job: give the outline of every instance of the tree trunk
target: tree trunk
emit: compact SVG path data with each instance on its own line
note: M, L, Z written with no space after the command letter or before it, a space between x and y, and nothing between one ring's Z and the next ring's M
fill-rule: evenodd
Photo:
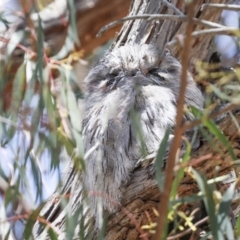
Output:
M149 224L156 220L156 210L160 200L161 195L156 182L154 172L154 166L151 165L146 167L142 166L136 168L132 175L131 180L123 190L123 195L122 208L116 213L110 216L106 230L106 238L110 240L121 239L133 240L143 238L150 239L152 236L150 232L141 229L141 226ZM178 44L171 46L171 52L179 58L182 52L181 43L185 33L187 22L157 19L153 20L138 19L125 22L115 41L110 50L126 43L136 43L140 44L144 43L155 44L161 48L166 47L167 43L175 39L179 40ZM227 155L221 156L210 147L208 143L204 143L199 150L194 153L191 158L194 166L197 170L207 174L209 178L214 176L216 166L220 166L219 175L228 174L232 168L230 157ZM176 14L173 9L167 7L162 1L156 0L134 0L129 13L130 16L145 14ZM211 50L212 35L208 34L200 37L196 37L191 41L190 68L194 73L194 64L196 60L200 60L207 61ZM201 7L203 3L224 3L228 1L212 0L205 1L203 0L198 0L194 7L194 17L200 20L206 20L217 23L219 22L220 11L206 10L201 11ZM180 196L187 196L198 191L197 185L190 175L186 175L182 181L178 191ZM221 128L229 138L237 131L235 126L231 119L226 118L221 123ZM55 213L51 220L55 226L60 227L60 235L64 236L64 213L61 218L60 216L64 211ZM48 219L49 209L54 207L57 201L55 196L53 196L42 211L42 215ZM182 13L186 13L185 1L181 0L171 1ZM198 31L206 28L203 23L199 22L194 25L194 31ZM233 145L237 156L239 155L239 145L237 141L237 136L235 136ZM188 208L192 209L195 205L189 206L190 205L181 207L184 209ZM201 157L209 155L207 154L211 153L210 157L201 160ZM94 237L97 238L97 232ZM201 161L193 161L197 159Z
M110 22L123 17L127 14L129 8L130 2L127 0L113 0L115 1L107 0L95 0L93 6L88 6L88 1L82 1L76 0L77 16L77 23L78 35L80 42L80 46L76 46L76 50L83 52L83 57L87 56L97 47L102 45L115 36L118 31L120 30L120 26L117 26L108 31L100 37L96 37L96 35L101 27L102 27ZM45 39L51 49L51 53L56 54L60 49L64 43L67 34L67 30L66 26L63 22L58 20L53 26L52 21L47 21L44 27L45 35ZM84 2L86 6L84 8Z

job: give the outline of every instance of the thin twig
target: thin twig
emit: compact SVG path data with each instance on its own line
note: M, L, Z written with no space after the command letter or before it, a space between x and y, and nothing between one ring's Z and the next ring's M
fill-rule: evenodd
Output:
M20 127L18 125L18 124L12 121L11 120L4 117L0 116L0 122L4 123L10 126L12 126L16 128Z
M179 169L188 167L189 166L193 166L191 167L195 166L200 163L208 160L212 158L213 158L213 154L208 154L203 156L202 156L197 159L193 159L186 163L181 163L175 166L174 168L174 172L177 172Z
M235 32L239 32L239 29L238 28L230 27L225 27L225 26L221 28L206 29L193 32L192 35L193 37L206 34L215 34L219 33L224 34L234 34Z
M204 116L204 119L215 119L217 117L222 115L223 114L236 109L239 109L239 105L233 104L231 104L221 110L215 113L213 113L207 116ZM187 130L192 128L200 124L201 124L202 120L201 119L198 119L188 122L185 123L182 128L184 133Z
M181 16L169 14L142 14L140 15L130 16L122 18L123 19L118 20L106 25L100 29L96 36L99 37L103 34L102 33L126 21L141 19L145 19L149 21L156 20L156 19L169 20L185 22L188 20L187 16ZM193 18L193 22L200 25L207 27L213 27L220 28L224 27L223 25L209 21L205 20L201 20L196 18Z
M32 56L36 56L36 53L30 49L26 47L21 44L17 44L16 46L23 50L23 51L28 53L32 55ZM10 41L11 40L3 37L0 37L0 41L2 42L9 43Z
M184 14L177 8L171 3L166 0L162 0L162 3L167 6L167 7L171 9L177 14L180 16L184 16Z
M217 23L209 21L203 19L193 18L193 22L196 24L201 25L207 27L217 28L221 28L225 27L224 25Z
M191 45L190 43L192 38L191 34L193 30L194 22L193 24L194 8L194 1L191 1L188 6L188 22L186 32L186 37L184 45L184 49L181 56L182 68L181 83L178 102L177 103L177 108L176 125L174 131L174 137L170 149L170 153L167 162L166 171L166 175L164 183L164 189L161 195L161 199L158 207L159 215L157 222L157 229L155 237L155 240L159 240L163 235L164 230L165 226L168 209L169 198L174 174L174 170L176 155L178 150L181 143L182 129L182 124L184 111L183 110L184 103L184 99L187 83L187 77L188 61Z
M224 27L219 28L215 28L207 29L196 31L191 34L192 37L197 37L202 35L211 34L215 34L213 35L220 34L225 34L230 35L236 33L234 32L239 32L239 29L236 28L223 26ZM166 46L167 47L172 47L176 45L179 41L178 39L173 39L173 40L167 43Z
M210 8L214 8L216 10L222 10L224 9L229 10L240 11L240 6L235 4L214 4L208 3L210 4L203 4L201 8L201 10L209 9Z
M189 228L188 229L180 233L173 236L168 237L167 240L173 240L178 239L192 232L192 230L193 229ZM202 219L193 225L196 227L199 226L208 221L209 217L208 216Z

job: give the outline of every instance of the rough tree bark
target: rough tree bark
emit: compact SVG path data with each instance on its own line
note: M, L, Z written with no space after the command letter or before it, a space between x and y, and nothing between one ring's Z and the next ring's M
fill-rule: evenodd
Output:
M110 39L115 36L116 32L120 30L120 26L117 26L108 31L100 37L96 39L96 35L101 27L110 22L123 17L127 14L130 4L130 0L102 0L92 1L95 2L92 6L88 6L88 1L82 1L76 0L77 16L77 23L78 35L80 42L80 46L76 46L76 50L82 51L83 57L89 55L96 47L100 46L105 43ZM45 40L48 44L50 49L53 54L58 52L64 43L67 32L67 28L63 21L55 21L55 24L52 24L52 21L47 21L44 27L45 36ZM84 4L86 5L84 8Z
M123 196L122 209L118 212L111 216L108 222L106 232L106 238L110 240L117 239L124 239L131 240L140 239L143 233L147 233L147 239L151 239L152 235L141 230L140 226L149 224L149 221L155 222L156 217L156 213L153 209L157 209L161 195L158 189L154 174L154 165L146 167L142 166L138 168L133 172L131 182L125 187ZM181 41L185 32L186 26L186 22L158 19L150 21L143 19L127 21L123 26L112 47L115 48L126 43L149 43L158 45L160 48L164 48L168 42L177 39ZM209 178L214 176L214 170L216 166L220 166L219 174L225 174L229 172L232 166L230 158L225 151L225 155L220 155L216 152L205 142L202 147L191 156L194 167L198 170L206 173ZM167 7L162 1L156 0L134 0L129 13L129 16L144 14L176 14L173 9ZM191 41L190 68L194 73L194 64L197 59L204 60L208 60L212 38L211 33L198 38L195 38ZM201 5L204 3L224 3L228 1L224 0L200 0L195 3L194 12L195 17L201 20L206 20L217 23L219 19L220 11L207 10L201 11ZM225 118L220 125L221 129L230 139L234 141L233 145L236 155L239 156L239 145L238 141L239 137L235 126L231 119ZM185 196L198 191L197 185L191 177L187 175L183 179L178 191L180 196ZM185 15L186 10L185 1L181 0L170 1ZM181 55L181 44L177 44L170 48L173 54L178 57ZM194 31L202 30L206 28L203 23L196 23L194 26ZM48 203L48 209L58 202L54 196ZM64 226L59 222L54 225L60 226L60 231L64 232ZM184 209L195 207L190 205L181 207ZM52 219L53 223L61 213L59 213ZM126 214L126 210L133 215ZM202 156L209 156L205 158L201 159ZM195 162L194 159L201 160Z
M104 44L110 39L113 38L120 29L120 25L116 26L105 33L100 37L96 39L96 35L101 27L110 22L123 17L127 14L129 8L130 2L129 0L102 0L92 1L94 2L93 6L89 6L88 1L76 0L76 10L78 37L80 41L80 45L76 47L76 51L81 51L81 57L87 57L95 48ZM67 35L66 12L66 7L63 14L59 9L59 15L57 19L54 19L51 15L51 10L45 17L45 22L43 22L44 40L47 45L48 52L46 53L48 56L52 56L59 52L64 44ZM20 65L23 64L25 51L19 48L18 48L13 52L12 57L13 60L8 68L4 69L4 75L8 80L2 92L4 105L5 109L8 109L11 103L13 82L16 72ZM5 54L7 44L11 38L12 30L4 37L0 37L0 41L6 43L5 45L1 45L0 54ZM24 27L34 30L33 26L34 22L29 19ZM28 6L32 4L31 1L27 1L23 0L23 4Z

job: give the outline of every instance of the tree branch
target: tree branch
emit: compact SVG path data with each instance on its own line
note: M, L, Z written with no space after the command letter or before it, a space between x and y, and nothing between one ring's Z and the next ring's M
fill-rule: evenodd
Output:
M167 160L166 175L164 183L164 189L162 193L161 200L158 207L159 215L157 222L157 231L155 236L155 240L161 239L163 235L166 222L165 223L168 210L168 206L171 189L174 173L174 169L177 152L181 143L181 137L183 133L182 130L183 112L184 100L185 92L187 84L187 78L188 64L190 48L191 44L190 44L192 36L191 35L193 28L194 6L194 1L191 1L188 6L188 23L186 31L186 37L185 41L182 55L181 59L182 67L181 83L179 97L177 104L177 109L176 124L174 132L174 138L170 147L169 156Z

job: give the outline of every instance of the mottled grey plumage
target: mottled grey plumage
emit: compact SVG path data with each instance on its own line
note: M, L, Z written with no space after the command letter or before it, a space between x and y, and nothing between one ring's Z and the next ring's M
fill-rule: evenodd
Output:
M178 98L180 84L181 68L181 63L169 53L158 50L155 46L145 44L143 45L127 45L114 50L106 55L90 72L85 81L87 90L86 94L85 111L85 116L83 122L83 137L86 153L95 147L95 150L91 152L86 160L86 170L84 178L84 182L88 191L93 191L91 197L94 211L96 211L96 192L106 194L103 198L103 205L105 209L112 211L116 205L111 201L121 201L121 193L120 188L131 178L131 174L136 164L142 156L141 143L131 117L132 110L136 112L139 118L139 122L142 130L142 134L146 147L147 155L156 152L168 126L173 127L175 122L176 110L176 102ZM188 83L185 96L185 102L187 106L192 105L196 107L201 108L203 104L203 99L200 91L197 87L191 75L189 73L187 81ZM186 113L185 118L191 119L192 117L190 113Z

